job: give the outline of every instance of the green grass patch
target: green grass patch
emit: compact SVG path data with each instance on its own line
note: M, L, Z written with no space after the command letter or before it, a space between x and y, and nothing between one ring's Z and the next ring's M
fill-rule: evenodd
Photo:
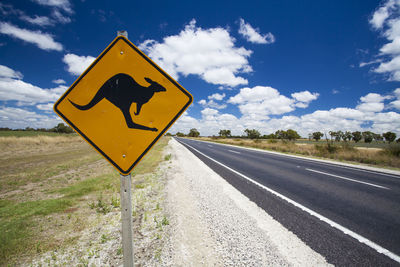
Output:
M32 244L32 238L34 234L31 230L31 226L33 223L33 216L44 216L55 213L64 211L68 207L72 205L74 201L66 199L60 198L58 199L49 199L17 203L5 200L0 201L0 264L2 265L7 262L12 255L23 253L26 253L33 249Z
M118 189L119 181L117 174L113 173L113 174L104 175L97 177L84 180L67 187L59 189L52 192L58 192L64 194L64 197L69 198L79 198L94 192L111 189L111 191L115 191Z

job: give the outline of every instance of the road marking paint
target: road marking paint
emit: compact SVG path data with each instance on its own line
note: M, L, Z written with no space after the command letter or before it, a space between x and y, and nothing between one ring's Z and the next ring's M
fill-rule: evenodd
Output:
M210 147L214 147L212 145L208 145Z
M295 201L257 182L253 180L247 176L231 168L208 156L189 145L185 144L186 145L198 153L216 163L236 174L242 177L252 183L260 187L274 195L284 200L298 208L317 218L342 232L347 235L348 235L378 252L387 256L395 261L400 263L400 257L394 253L382 247L370 240L337 223L310 209Z
M242 154L241 153L236 151L230 150L227 151L238 154Z
M357 180L341 176L324 172L319 171L307 168L306 169L306 170L317 173L323 174L329 176L335 177L337 178L346 180L354 182L368 185L373 186L378 188L390 190L391 189L383 186L382 186L370 183L364 182Z

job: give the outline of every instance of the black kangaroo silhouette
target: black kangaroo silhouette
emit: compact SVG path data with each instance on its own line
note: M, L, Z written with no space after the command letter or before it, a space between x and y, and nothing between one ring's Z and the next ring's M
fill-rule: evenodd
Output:
M110 78L104 83L90 102L85 105L79 105L68 99L72 105L81 110L88 110L94 106L103 99L105 98L121 110L125 118L128 127L132 129L137 129L153 131L158 131L158 128L152 128L142 125L134 123L129 111L132 103L137 103L135 115L139 115L142 106L150 100L156 92L162 92L167 90L164 87L148 78L143 78L151 85L147 87L139 85L129 74L119 73Z

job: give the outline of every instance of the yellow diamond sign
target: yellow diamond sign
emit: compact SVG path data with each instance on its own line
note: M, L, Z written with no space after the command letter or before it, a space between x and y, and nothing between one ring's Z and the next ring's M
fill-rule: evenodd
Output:
M159 139L187 108L192 102L192 96L180 85L123 36L119 36L109 45L91 65L73 84L54 105L54 111L112 164L121 174L129 174L136 165Z

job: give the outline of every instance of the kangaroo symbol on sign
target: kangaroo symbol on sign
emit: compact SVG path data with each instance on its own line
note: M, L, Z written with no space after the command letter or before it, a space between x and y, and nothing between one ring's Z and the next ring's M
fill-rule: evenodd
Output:
M149 78L143 78L151 85L147 87L139 85L129 74L119 73L110 78L104 83L90 102L85 105L79 105L73 102L69 99L70 103L80 110L88 110L94 106L103 99L105 98L122 111L123 114L128 127L132 129L136 129L154 131L158 131L158 128L152 128L133 122L132 117L129 111L132 103L136 103L136 110L135 115L139 115L142 106L150 100L156 92L162 92L167 90L163 86L154 81Z

